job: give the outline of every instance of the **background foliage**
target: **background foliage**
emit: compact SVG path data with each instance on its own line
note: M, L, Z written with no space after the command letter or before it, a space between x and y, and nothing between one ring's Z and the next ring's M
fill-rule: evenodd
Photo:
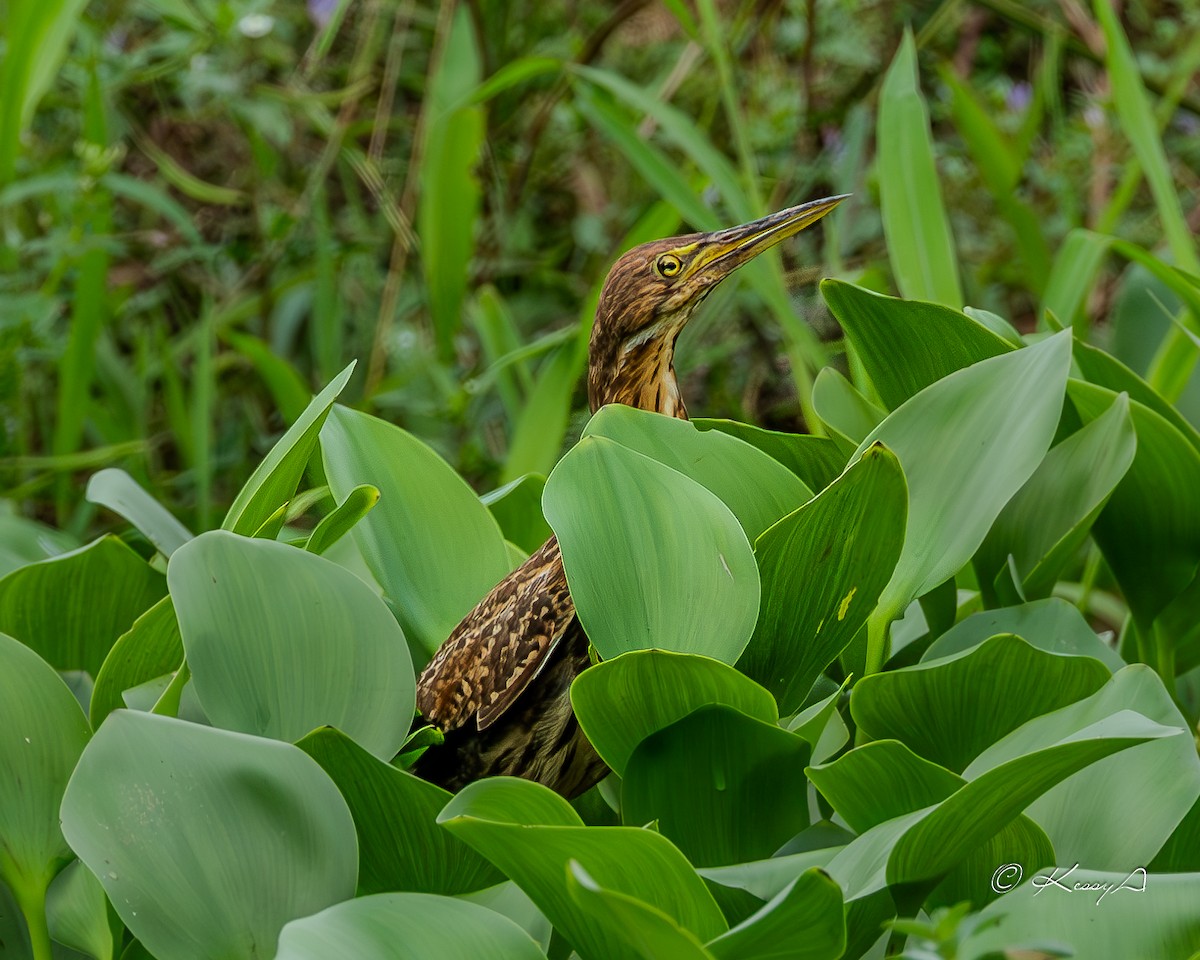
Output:
M294 8L189 0L116 5L12 1L0 7L0 369L6 500L0 516L0 956L111 959L376 956L652 958L1123 956L1200 958L1200 506L1195 362L1200 351L1195 10L1166 3L822 3L422 4L371 0ZM529 782L495 777L451 795L407 772L438 737L410 725L418 670L462 614L554 529L581 618L600 660L570 690L579 722L615 775L572 804ZM641 239L746 220L785 203L847 190L855 193L825 224L722 288L684 335L679 361L694 423L612 406L588 420L578 387L598 284L615 252ZM1074 864L1086 890L1041 892L1030 879Z

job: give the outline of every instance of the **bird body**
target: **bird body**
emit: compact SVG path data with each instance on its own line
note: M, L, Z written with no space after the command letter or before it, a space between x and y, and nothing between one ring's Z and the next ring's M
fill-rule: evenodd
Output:
M577 724L569 699L570 682L589 664L588 642L571 599L557 539L553 537L492 589L457 626L419 677L417 704L423 716L442 730L446 740L420 756L416 773L453 791L484 776L514 775L544 783L570 799L596 784L608 771ZM819 219L843 198L834 197L794 207L729 230L652 241L630 250L613 265L603 287L589 344L588 393L592 413L607 403L620 403L687 420L673 365L675 341L695 309L716 284L754 256Z

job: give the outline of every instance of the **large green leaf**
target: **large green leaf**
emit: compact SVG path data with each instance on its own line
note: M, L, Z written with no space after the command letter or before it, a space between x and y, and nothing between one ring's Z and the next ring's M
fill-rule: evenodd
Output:
M941 196L927 109L919 87L916 46L910 29L906 33L884 79L879 100L877 164L884 231L893 272L901 293L908 298L938 302L957 308L963 304L953 239Z
M410 434L383 421L339 406L334 408L320 434L324 466L333 493L340 501L358 484L371 483L381 491L380 504L354 527L354 536L371 571L392 601L419 668L481 597L509 572L509 562L504 540L493 517L471 489L434 451Z
M317 442L318 436L334 402L349 380L355 364L351 363L311 401L299 417L276 443L236 496L222 523L223 529L248 536L254 535L268 518L294 494Z
M1002 510L976 555L977 568L986 582L991 580L1011 562L1026 597L1047 597L1061 571L1078 550L1113 491L1133 462L1137 445L1127 394L1119 395L1108 410L1050 450L1030 479Z
M451 798L451 793L372 756L339 730L326 728L314 731L296 744L315 759L339 788L351 811L359 838L360 861L358 887L361 892L370 894L398 890L454 895L480 889L503 880L498 871L471 848L436 824L437 815Z
M719 419L697 418L690 421L700 430L718 430L744 440L785 465L803 481L810 490L820 491L836 478L845 466L846 458L833 440L823 437L774 431L735 421Z
M169 594L157 602L138 618L113 646L104 661L96 678L89 708L89 715L93 728L97 729L108 714L124 705L122 697L125 691L162 676L178 668L184 659L184 650L178 622Z
M811 752L808 743L798 736L722 705L705 706L646 738L636 747L622 774L621 813L626 824L640 826L657 820L660 831L677 845L694 865L715 866L766 858L808 824L804 768Z
M936 303L889 297L843 281L828 279L821 281L821 294L841 326L887 409L895 409L929 385L964 367L1011 351L1012 347L1005 340L959 310Z
M893 819L927 809L949 798L966 784L965 779L918 756L897 740L880 740L855 748L833 763L807 771L814 784L847 822L863 833ZM993 898L997 892L989 886L996 865L1016 861L1032 867L1053 862L1054 850L1043 830L1023 815L1003 824L995 834L965 854L929 896L933 905L951 905L967 898L978 905Z
M762 584L762 605L753 637L738 663L738 668L773 692L785 714L798 709L822 670L841 653L868 618L893 571L903 543L907 505L906 483L895 456L881 445L869 451L818 496L768 529L754 545Z
M1071 335L1065 331L1038 344L973 364L931 385L898 408L861 443L854 457L859 457L879 440L898 456L909 488L909 510L904 548L894 574L880 599L880 609L894 618L914 599L947 580L973 555L1002 508L1034 472L1050 445L1061 413L1070 358ZM1011 397L1021 397L1021 404L1012 404Z
M751 636L759 605L759 577L749 542L730 509L705 487L667 466L604 437L586 437L564 457L548 479L543 504L546 515L560 541L566 574L578 615L594 647L606 659L631 649L659 648L704 655L734 663Z
M1140 627L1148 627L1157 615L1194 580L1200 561L1200 501L1194 493L1200 488L1200 453L1164 418L1135 400L1128 404L1137 438L1136 456L1092 527L1094 536L1131 607ZM1094 421L1110 408L1115 399L1110 390L1074 379L1069 386L1069 397L1085 422Z
M90 742L67 786L61 809L63 831L69 844L100 881L122 921L158 960L229 960L273 956L280 929L291 919L306 916L354 895L358 848L350 812L334 785L311 758L292 745L196 725L166 717L123 710L112 713Z
M570 694L573 707L586 736L606 763L621 775L639 742L705 705L725 704L745 715L771 725L778 722L778 709L769 692L732 667L711 658L659 650L633 651L602 662L581 673L573 683Z
M1055 943L1067 946L1076 957L1138 957L1191 960L1200 941L1200 912L1196 908L1200 874L1145 874L1139 871L1102 872L1078 868L1060 858L1059 867L1030 873L1024 883L984 910L983 917L995 923L981 923L959 946L958 957L979 960L1000 955L995 951L1039 943Z
M889 820L863 833L829 862L827 869L851 901L868 897L891 885L933 880L945 875L1016 818L1023 809L1056 783L1102 758L1156 738L1177 735L1178 731L1126 710L1089 726L1043 748L1002 763L976 776L941 803Z
M1112 672L1126 666L1121 657L1094 632L1078 609L1060 598L1048 598L1011 607L980 611L964 619L936 639L920 658L924 661L936 660L966 651L999 634L1015 634L1045 652L1092 658L1101 662Z
M538 783L508 778L493 778L469 785L444 808L438 821L489 858L527 893L585 960L622 960L639 957L574 899L567 881L567 868L572 859L602 887L637 899L659 910L703 943L725 931L727 925L711 895L684 856L665 838L652 831L626 827L586 827L566 802Z
M1059 783L1032 804L1026 812L1050 835L1059 862L1080 862L1096 869L1127 869L1148 864L1200 795L1200 761L1187 725L1157 674L1144 665L1133 665L1122 670L1093 695L1029 722L981 754L964 772L970 778L1013 758L1033 751L1124 710L1133 710L1180 735L1160 738L1123 752L1119 757L1104 758Z
M382 893L336 904L316 914L289 922L281 932L276 960L392 960L542 960L544 956L527 933L509 919L485 907L448 897L417 893Z
M0 632L6 632L31 648L58 670L83 670L95 677L114 642L139 616L163 596L167 589L164 578L118 538L106 535L86 546L54 558L22 567L0 580Z
M0 632L0 880L9 886L22 910L36 924L44 922L43 901L48 884L72 855L59 826L58 809L68 780L90 736L90 728L74 696L52 668L29 648Z
M376 757L389 760L402 746L415 709L415 680L403 633L382 601L355 575L327 559L283 544L212 530L178 549L169 564L168 580L196 692L207 715L216 726L292 742L318 726L335 725Z
M123 470L108 467L89 478L85 496L87 500L110 509L131 523L168 558L175 549L192 538L191 532Z
M747 443L721 431L700 431L689 422L620 404L609 404L596 413L586 426L583 435L605 437L674 469L696 481L720 498L739 521L751 542L776 521L810 499L813 493L796 475L773 458Z
M875 739L896 738L911 747L918 755L959 772L978 754L1027 720L1090 695L1111 677L1106 666L1087 657L1063 656L1039 650L1019 637L1000 634L966 652L863 678L855 687L851 699L851 712L861 731Z

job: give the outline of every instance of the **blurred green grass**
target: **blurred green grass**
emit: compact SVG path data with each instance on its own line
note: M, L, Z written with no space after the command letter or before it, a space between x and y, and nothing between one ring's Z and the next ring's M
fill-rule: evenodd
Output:
M95 507L76 494L92 470L122 466L198 529L208 527L315 388L353 358L361 360L346 397L426 438L481 490L552 465L587 415L579 382L598 285L618 252L646 238L744 221L769 209L836 192L855 194L829 221L715 295L683 337L677 365L693 411L799 432L814 421L809 399L816 374L830 362L864 384L814 286L823 275L998 313L1025 331L1058 320L1115 350L1197 418L1196 347L1170 320L1195 327L1194 290L1195 257L1200 214L1200 8L1164 0L1083 3L946 0L942 3L712 0L601 4L310 0L308 6L248 0L113 0L95 3L6 1L0 17L0 494L79 535L96 524Z

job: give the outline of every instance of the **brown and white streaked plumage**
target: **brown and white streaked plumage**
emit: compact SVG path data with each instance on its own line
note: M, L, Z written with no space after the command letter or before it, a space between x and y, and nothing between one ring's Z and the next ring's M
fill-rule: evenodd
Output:
M597 783L607 771L578 726L569 701L570 682L588 665L588 642L571 602L557 539L553 537L494 588L458 625L419 677L417 705L424 717L445 732L445 743L427 750L416 765L416 773L453 791L484 776L515 775L540 782L571 798ZM843 197L833 197L786 209L754 222L714 233L688 235L646 243L624 254L612 267L603 287L589 344L588 393L592 412L609 403L621 403L687 420L673 366L675 341L696 307L716 284L754 256L826 215Z

